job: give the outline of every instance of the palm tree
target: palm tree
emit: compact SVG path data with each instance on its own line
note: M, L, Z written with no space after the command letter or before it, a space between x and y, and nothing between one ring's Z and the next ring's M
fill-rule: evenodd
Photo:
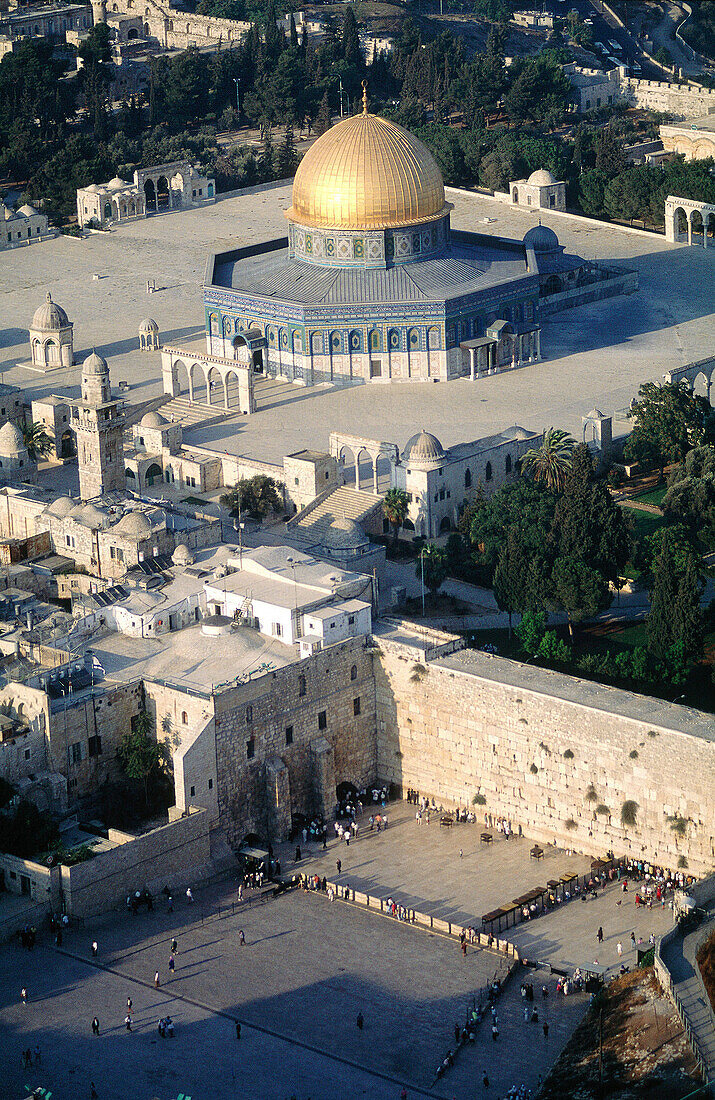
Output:
M409 504L408 497L405 491L397 488L391 488L386 493L382 503L382 510L385 517L393 528L393 532L394 544L397 545L399 530L407 516Z
M535 481L544 483L549 489L558 492L563 489L566 476L571 468L575 440L564 430L551 427L544 433L543 441L539 447L529 449L521 458L521 469L529 472Z
M53 440L46 430L45 426L40 422L27 421L22 430L24 443L28 451L30 458L34 460L39 457L44 457L53 449Z

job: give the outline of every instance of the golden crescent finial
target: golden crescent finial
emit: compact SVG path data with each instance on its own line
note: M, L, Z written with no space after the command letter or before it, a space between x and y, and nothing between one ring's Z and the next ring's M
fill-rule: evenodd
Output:
M362 97L363 105L363 114L366 115L368 114L368 98L367 91L368 85L367 80L363 80L362 83L363 93Z

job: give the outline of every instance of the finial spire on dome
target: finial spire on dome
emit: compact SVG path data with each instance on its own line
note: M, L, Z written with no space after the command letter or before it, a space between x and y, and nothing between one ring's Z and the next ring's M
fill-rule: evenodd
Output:
M363 115L368 115L368 98L367 91L368 85L367 80L363 80L362 83L363 92L362 96L363 106Z
M46 301L49 305L52 302L51 295L49 291L47 291L46 296Z

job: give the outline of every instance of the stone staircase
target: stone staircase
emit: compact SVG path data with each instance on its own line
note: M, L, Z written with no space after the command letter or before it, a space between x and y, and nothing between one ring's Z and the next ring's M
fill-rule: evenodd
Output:
M237 413L236 409L227 411L220 406L189 402L188 398L178 397L172 399L161 407L160 414L168 420L180 422L185 429L204 426L224 420Z
M254 396L256 412L293 402L305 396L306 392L305 387L296 385L285 379L279 378L260 378L254 375Z
M381 508L382 496L341 486L319 497L290 520L288 526L294 534L315 540L331 525L332 521L338 517L350 519L360 524L377 508Z

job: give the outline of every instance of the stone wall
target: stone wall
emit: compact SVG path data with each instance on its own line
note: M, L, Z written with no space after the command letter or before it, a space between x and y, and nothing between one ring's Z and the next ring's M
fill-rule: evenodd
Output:
M123 905L128 894L146 887L153 893L157 893L166 885L171 887L195 882L210 862L209 821L206 811L198 809L163 826L134 838L110 829L108 838L118 842L116 847L98 854L92 860L69 867L61 865L61 883L68 914L73 917L89 917Z
M307 658L215 696L215 718L220 822L234 845L239 845L249 832L271 840L285 836L290 827L290 811L308 815L335 807L335 785L347 780L359 787L374 781L376 775L375 696L371 649L365 638L355 638L327 648Z
M692 85L636 79L631 77L621 80L620 85L621 95L633 106L666 113L680 120L695 118L709 113L715 110L715 90Z
M715 856L715 741L658 724L658 717L682 713L684 729L692 719L693 712L661 702L593 684L587 685L558 673L528 668L539 688L530 687L526 668L522 685L516 682L520 675L517 664L470 651L424 665L416 650L379 638L380 656L375 658L378 720L378 773L381 779L416 789L446 805L469 805L478 791L486 797L485 811L508 817L531 837L599 856L610 849L617 855L641 856L675 870L682 855L697 875L711 870ZM636 826L621 826L621 809L626 800L638 803ZM686 837L678 838L665 818L677 814L688 820ZM511 666L512 683L504 682L498 666ZM641 720L622 714L627 709L649 716ZM598 707L588 704L589 696L600 698ZM702 727L707 729L708 715L702 715Z

